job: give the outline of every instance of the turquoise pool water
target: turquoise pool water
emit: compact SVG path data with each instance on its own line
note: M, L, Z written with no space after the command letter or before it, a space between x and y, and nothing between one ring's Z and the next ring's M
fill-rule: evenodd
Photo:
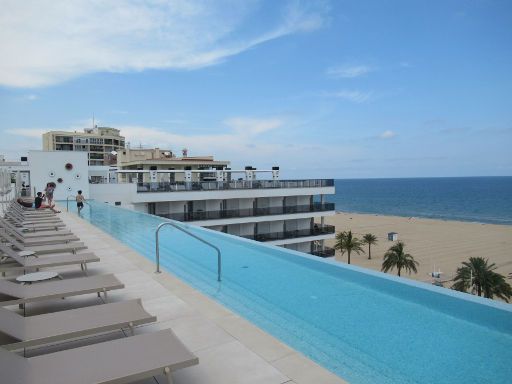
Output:
M256 243L196 227L183 225L220 247L223 258L223 282L216 282L216 254L214 250L171 227L162 228L160 240L162 267L267 331L349 382L357 384L382 383L510 383L512 376L512 306L415 282L400 281L395 277L318 259L295 252ZM92 201L83 211L84 218L148 258L154 260L154 230L164 219Z

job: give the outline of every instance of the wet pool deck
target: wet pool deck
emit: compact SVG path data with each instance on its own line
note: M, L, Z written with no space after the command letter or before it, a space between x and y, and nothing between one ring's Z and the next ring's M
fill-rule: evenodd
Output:
M286 383L308 384L347 383L338 377L239 316L165 271L156 275L154 263L74 214L64 212L59 215L70 230L74 233L86 244L90 251L94 252L101 258L101 262L90 264L89 274L113 273L126 285L125 289L109 293L109 302L140 297L146 310L157 317L158 322L136 328L136 333L150 332L159 329L171 328L187 347L199 357L199 365L177 371L173 375L176 384L208 383L231 384L277 384ZM96 304L99 298L84 297L57 301L44 305L34 304L28 307L29 315L42 311L54 311L70 307ZM79 268L67 268L59 270L64 277L79 274ZM165 383L164 377L156 378L136 383ZM108 337L119 337L119 334L99 336L98 340ZM63 349L62 344L48 348Z

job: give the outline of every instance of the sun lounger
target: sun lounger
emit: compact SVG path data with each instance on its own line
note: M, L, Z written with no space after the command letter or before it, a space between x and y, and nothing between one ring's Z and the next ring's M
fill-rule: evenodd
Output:
M61 236L72 235L71 231L59 228L51 230L44 230L34 231L30 226L24 227L19 227L8 221L0 217L0 226L5 228L9 228L10 230L15 231L24 237L28 239L33 238L37 238L49 236Z
M53 211L45 211L45 209L38 209L33 211L29 213L24 211L20 211L16 209L6 209L6 215L11 216L17 217L22 219L39 220L61 220Z
M57 280L37 283L30 285L23 285L4 279L0 279L0 306L5 306L30 303L86 294L91 293L96 293L99 295L103 292L106 300L108 291L118 289L124 288L124 285L112 274L99 275L62 280Z
M61 219L56 216L29 216L29 217L16 213L12 211L8 211L7 213L6 211L6 217L13 218L23 222L31 223L32 222L36 223L47 222L62 222Z
M61 227L66 225L59 219L60 220L46 220L28 219L10 214L6 214L5 219L9 220L16 224L20 225L41 226L49 226L54 227L56 226Z
M32 223L28 224L28 223L19 222L14 220L5 219L8 220L14 225L21 228L25 228L32 232L35 232L45 230L55 230L53 231L59 230L64 227L65 227L65 223L44 223L40 224Z
M52 353L29 358L26 358L0 348L0 370L3 382L11 384L89 384L93 383L112 384L127 383L148 378L156 375L165 374L169 384L172 382L171 372L198 364L198 358L189 351L174 334L171 330L163 330L157 332L144 334Z
M23 215L30 216L36 216L34 215L44 216L55 215L55 213L54 212L50 210L31 208L26 207L22 207L19 203L15 202L11 202L11 203L7 209L10 211L14 211Z
M100 261L99 257L92 253L66 254L60 254L52 256L47 256L39 258L35 253L27 252L20 254L5 244L0 244L0 251L3 255L0 259L0 271L4 274L7 272L11 272L24 271L24 273L42 268L57 267L57 266L76 265L80 264L83 271L87 274L87 263L96 262Z
M1 347L10 350L17 350L65 340L68 340L121 329L129 329L132 336L135 326L155 322L157 317L148 314L144 309L140 299L105 304L28 317L24 317L13 311L0 307L0 331L12 339Z
M46 245L64 243L68 243L72 241L76 241L80 240L76 235L70 234L63 236L50 236L35 238L28 238L14 230L0 223L0 231L4 231L8 234L22 243L26 246L39 245Z
M75 252L79 250L87 248L82 242L72 242L65 244L39 245L35 245L27 246L3 231L0 231L0 240L12 244L14 248L20 251L34 251L38 255L55 253L64 252Z

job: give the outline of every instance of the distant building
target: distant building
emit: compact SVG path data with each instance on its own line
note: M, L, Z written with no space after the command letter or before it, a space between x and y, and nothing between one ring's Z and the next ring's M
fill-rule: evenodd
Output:
M204 156L188 157L186 150L183 150L183 157L177 157L171 150L162 150L158 148L150 149L140 149L126 148L119 151L117 155L117 166L119 173L119 182L129 181L130 182L179 182L190 181L194 182L207 181L216 181L216 171L225 169L229 167L230 161L224 161L214 160L213 156ZM184 171L201 171L192 173ZM190 179L186 179L186 175L190 175Z
M74 151L87 152L88 164L92 166L99 166L115 164L116 160L115 153L125 148L125 138L120 135L120 130L108 127L96 127L94 128L85 128L83 132L51 131L43 134L43 151Z

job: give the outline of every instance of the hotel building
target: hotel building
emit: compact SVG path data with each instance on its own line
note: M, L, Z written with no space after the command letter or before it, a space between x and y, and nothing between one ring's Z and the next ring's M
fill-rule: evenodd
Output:
M116 163L115 154L112 152L116 152L125 147L125 138L120 135L120 130L108 127L96 127L94 128L85 128L83 132L51 131L42 135L43 145L43 151L80 151L88 153L88 165L95 166L111 165Z
M90 196L97 200L128 207L135 210L201 226L226 233L325 257L334 255L334 250L324 246L324 241L335 237L335 228L324 223L325 216L336 214L334 204L325 202L325 195L334 193L333 179L281 180L279 166L265 171L248 166L241 170L230 169L230 162L216 160L211 156L188 157L186 151L179 158L171 150L126 148L118 152L116 176L105 174L102 181L92 182L89 186Z

